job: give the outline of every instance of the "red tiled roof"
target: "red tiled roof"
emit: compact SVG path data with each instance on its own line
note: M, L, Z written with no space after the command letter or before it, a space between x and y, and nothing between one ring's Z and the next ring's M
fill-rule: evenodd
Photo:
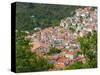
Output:
M58 62L67 62L71 60L70 58L60 58L59 57Z
M47 56L47 59L52 60L53 58L53 56Z
M38 48L43 47L44 48L48 48L48 46L42 43L35 39L33 43L33 46L31 50L34 51Z
M60 49L64 49L64 46L59 46L56 48Z
M66 52L66 54L72 54L72 55L76 53L72 52Z
M54 64L54 67L57 69L64 68L65 66L63 63L61 64Z
M32 50L33 51L37 52L35 50L39 48L46 48L46 49L48 48L44 46L40 46L36 48L33 47Z

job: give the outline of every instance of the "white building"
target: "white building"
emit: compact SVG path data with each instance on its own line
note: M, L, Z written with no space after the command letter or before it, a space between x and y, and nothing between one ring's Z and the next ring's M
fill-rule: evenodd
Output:
M73 52L66 52L65 55L65 57L72 59L75 57L75 53Z

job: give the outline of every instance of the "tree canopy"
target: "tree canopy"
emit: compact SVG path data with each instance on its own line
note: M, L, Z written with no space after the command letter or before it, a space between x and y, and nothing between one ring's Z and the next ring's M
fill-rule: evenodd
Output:
M53 67L53 65L48 63L49 62L45 59L36 55L36 54L31 52L29 43L30 41L29 40L25 40L24 38L26 34L23 32L18 31L17 33L16 31L16 37L17 35L16 40L16 72L30 72L34 71L32 72L39 71L44 71L48 70L48 69Z
M58 26L60 24L60 20L67 17L72 16L76 13L73 11L81 6L75 6L77 7L72 6L60 5L47 4L43 4L33 3L35 4L29 3L16 3L16 28L19 30L25 30L32 31L35 27L39 27L44 28L52 26Z
M87 63L89 66L89 68L96 68L97 66L97 32L95 31L91 32L93 33L89 33L83 37L80 38L80 40L81 50L84 55L84 56L86 59Z
M51 47L49 52L47 54L49 55L56 54L61 52L61 50L54 47Z
M80 46L81 50L80 52L79 50L77 54L83 54L85 59L86 59L86 63L83 63L79 61L75 61L75 63L64 68L67 70L68 69L74 69L87 68L96 68L97 66L97 32L95 31L91 32L93 33L89 33L85 35L84 36L79 38L80 45L81 47Z

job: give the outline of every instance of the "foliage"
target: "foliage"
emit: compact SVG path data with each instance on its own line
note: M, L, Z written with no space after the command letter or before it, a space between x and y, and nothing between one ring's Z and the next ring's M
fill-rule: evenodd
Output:
M79 61L75 61L75 63L66 67L65 66L65 70L71 69L75 69L86 68L96 68L97 66L97 32L95 31L91 32L93 33L88 33L88 34L82 37L80 37L79 42L80 40L81 51L79 51L78 50L77 55L83 54L85 59L86 59L86 63L83 63Z
M51 55L52 54L56 54L61 52L62 51L54 47L51 47L49 52L47 54Z
M75 28L70 26L69 29L70 31L74 32L75 30Z
M80 42L82 53L84 54L84 58L85 57L87 62L89 66L89 68L96 68L97 66L97 32L95 31L92 32L94 33L89 33L83 37L81 39L80 37Z
M75 63L66 67L65 66L65 70L78 69L80 69L84 67L81 65L83 65L80 61L76 61Z
M26 30L30 31L34 29L35 27L39 27L44 28L51 26L56 26L60 24L60 20L67 17L73 16L75 14L74 11L76 9L80 7L78 6L74 7L74 6L58 5L44 4L39 4L33 3L35 4L29 3L16 3L16 27L19 31L19 29L22 30Z
M17 32L16 33L16 37L17 35L16 40L16 72L29 72L34 71L32 72L37 71L44 71L48 70L48 69L53 67L53 65L48 63L49 62L45 59L36 55L36 54L31 52L29 43L30 41L29 40L25 40L24 37L25 37L25 33L23 33L19 31Z
M84 65L81 61L75 61L74 63L69 65L64 68L66 70L79 69L85 69L89 68L89 66L86 62Z

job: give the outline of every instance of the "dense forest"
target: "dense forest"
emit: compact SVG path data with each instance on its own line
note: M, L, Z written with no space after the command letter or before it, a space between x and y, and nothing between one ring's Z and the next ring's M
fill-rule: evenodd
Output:
M67 17L73 16L75 14L74 10L80 7L78 6L71 6L61 5L45 4L39 4L35 3L37 4L29 3L16 3L16 28L19 30L26 30L31 31L36 27L44 28L47 27L51 26L55 26L59 25L61 19L63 19Z

